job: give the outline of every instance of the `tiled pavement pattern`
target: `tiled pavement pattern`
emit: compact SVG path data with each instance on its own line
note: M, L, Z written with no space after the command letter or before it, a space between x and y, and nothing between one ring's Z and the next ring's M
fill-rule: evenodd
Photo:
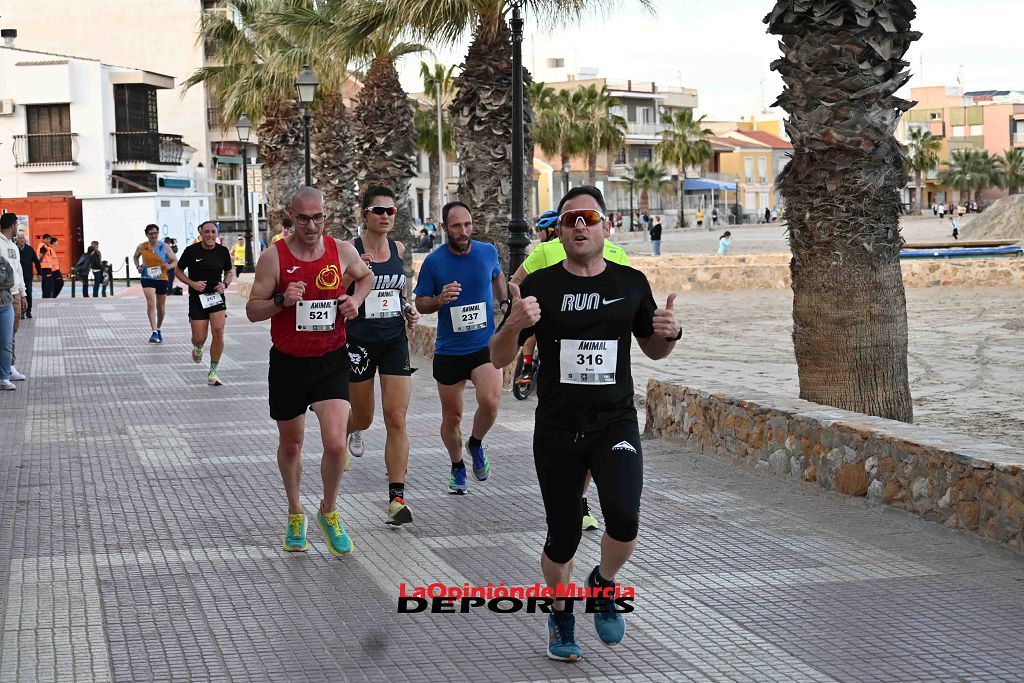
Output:
M637 586L638 598L625 643L612 649L599 644L587 617L578 621L586 658L575 666L544 658L544 618L527 614L396 614L397 583L530 583L538 578L537 556L545 528L529 449L532 405L505 398L499 425L487 441L494 466L491 482L470 482L470 496L446 496L447 465L438 435L438 406L426 362L416 375L410 420L413 448L408 493L417 523L394 531L383 524L386 484L381 453L384 435L380 421L367 433L368 452L344 478L341 506L357 550L344 560L326 554L319 530L310 529L314 550L303 556L279 552L285 509L274 457L275 429L266 408L267 325L248 324L232 299L222 389L206 388L204 369L190 363L183 300L171 299L164 346L148 345L142 300L128 295L111 300L40 302L19 336L20 365L31 377L17 392L0 394L0 598L3 628L0 680L131 681L165 680L710 681L1018 681L1024 678L1024 558L924 522L742 471L662 442L645 442L646 478L640 547L621 578ZM310 511L318 499L318 431L313 418L308 421L304 497ZM580 549L577 580L596 562L599 535L587 533Z

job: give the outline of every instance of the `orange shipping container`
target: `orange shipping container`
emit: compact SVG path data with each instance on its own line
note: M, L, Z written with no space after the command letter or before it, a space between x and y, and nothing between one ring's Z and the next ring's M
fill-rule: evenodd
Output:
M30 245L35 248L44 233L59 238L56 249L59 259L62 272L66 278L71 277L72 267L83 252L83 237L81 200L73 197L42 196L21 198L0 198L0 213L14 213L19 216L18 230L25 232Z

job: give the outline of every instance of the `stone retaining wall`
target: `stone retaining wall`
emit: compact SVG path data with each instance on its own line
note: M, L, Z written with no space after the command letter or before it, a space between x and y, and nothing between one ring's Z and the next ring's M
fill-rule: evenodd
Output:
M765 289L790 289L789 254L761 254L744 256L673 255L664 257L631 257L632 264L646 274L655 292L681 291ZM1011 287L1024 287L1024 258L1004 258L1000 259L922 260L901 260L904 284L908 287L957 286L976 287L988 286Z
M1018 549L1024 549L1024 450L968 437L831 408L797 399L774 397L733 387L690 387L678 382L651 379L648 385L646 433L651 436L676 440L703 453L729 457L743 465L797 481L813 482L825 489L852 496L860 496L910 512L952 528L965 530Z

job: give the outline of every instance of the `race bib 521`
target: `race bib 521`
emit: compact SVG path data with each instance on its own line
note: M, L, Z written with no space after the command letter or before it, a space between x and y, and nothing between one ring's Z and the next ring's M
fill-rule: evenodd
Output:
M296 330L302 332L315 332L332 331L335 326L337 311L337 299L328 299L326 300L298 301L296 305Z

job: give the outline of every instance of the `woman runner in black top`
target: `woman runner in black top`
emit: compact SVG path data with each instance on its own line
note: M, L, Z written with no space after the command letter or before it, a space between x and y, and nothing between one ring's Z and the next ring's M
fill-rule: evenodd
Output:
M358 317L346 323L350 364L350 400L352 408L348 425L348 445L351 456L361 457L365 450L362 432L371 425L374 412L374 374L380 373L382 408L386 429L385 459L389 482L389 508L387 524L397 525L412 522L412 514L405 500L405 481L409 451L406 417L411 393L411 368L406 326L413 327L419 315L404 299L406 280L403 261L404 245L387 237L394 227L397 212L394 193L387 187L370 187L363 196L361 205L365 226L365 234L352 242L373 273L374 287L359 311Z

